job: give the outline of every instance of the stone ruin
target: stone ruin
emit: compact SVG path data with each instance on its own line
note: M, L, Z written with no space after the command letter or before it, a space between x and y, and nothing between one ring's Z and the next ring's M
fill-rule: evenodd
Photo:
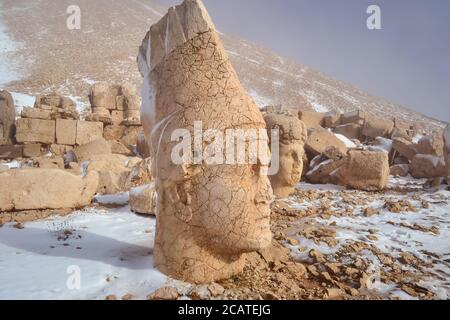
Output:
M288 197L295 189L295 187L301 179L303 168L304 145L307 137L307 131L305 125L297 118L293 116L271 113L264 116L268 132L269 137L271 136L270 131L273 129L279 129L279 169L277 174L269 176L274 193L278 197Z
M10 93L6 91L0 91L0 146L10 144L13 142L15 131L15 119L16 113L14 104L13 99Z
M176 144L170 136L177 129L184 129L193 134L194 121L202 121L204 131L212 128L224 132L228 129L233 128L265 130L265 124L261 113L255 103L244 91L230 62L212 22L201 0L186 0L180 5L170 8L167 14L150 29L143 41L138 58L139 69L144 79L142 120L152 156L156 190L158 194L156 207L157 225L154 252L154 262L159 270L175 278L196 283L204 283L230 277L244 269L245 253L261 249L271 244L270 217L270 203L273 197L269 180L260 161L257 165L230 165L224 164L208 165L204 162L193 164L188 161L176 165L171 158L171 153ZM262 143L268 144L267 137Z

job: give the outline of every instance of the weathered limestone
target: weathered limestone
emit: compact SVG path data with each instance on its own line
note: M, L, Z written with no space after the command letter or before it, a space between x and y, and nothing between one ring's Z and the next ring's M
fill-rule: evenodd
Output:
M4 144L8 144L12 143L14 139L15 123L15 119L16 113L13 99L10 93L6 91L1 90L0 93L0 145Z
M156 207L154 199L155 195L155 188L154 184L149 184L138 187L132 188L129 193L129 203L132 211L139 214L155 215L155 211Z
M79 115L76 109L76 104L72 100L57 93L54 92L49 94L37 96L33 110L29 110L25 112L31 112L28 114L31 118L35 118L33 115L41 117L47 113L43 111L50 112L50 118L43 118L46 119L70 119L77 120L79 119Z
M326 128L334 128L337 126L341 125L341 114L334 112L330 112L326 113L323 119L323 126Z
M316 111L305 110L303 110L298 112L298 117L305 125L307 129L318 129L322 128L323 122L325 115L324 113L314 112Z
M73 151L76 161L80 163L84 161L91 160L93 156L97 155L108 154L112 153L110 145L105 139L101 138L96 140L95 140L83 145L76 147Z
M304 123L293 116L278 114L267 114L264 118L266 123L269 137L272 129L279 129L279 170L277 174L269 176L274 194L278 197L288 197L295 189L295 185L299 183L303 170L303 164L304 146L307 136L307 129Z
M38 157L41 155L41 144L25 144L27 145L23 145L23 157L27 158L31 158Z
M330 146L320 155L315 158L311 161L311 170L307 172L306 177L311 183L319 184L336 183L336 178L334 173L347 159L347 155L341 152L340 150L333 146Z
M84 177L74 175L66 171L57 169L23 169L19 170L11 170L0 173L0 211L15 211L45 209L78 208L89 205L97 189L98 177L98 173L89 173Z
M117 141L121 139L125 134L126 128L125 126L115 125L110 125L106 126L103 133L103 137L107 140L115 140Z
M55 121L51 120L31 119L22 118L17 120L16 125L16 139L18 143L33 142L47 144L49 145L55 143Z
M393 139L393 143L392 145L393 149L399 153L402 156L410 160L418 153L413 143L403 138L398 137Z
M333 131L335 133L343 135L349 139L356 139L360 140L361 138L361 132L362 128L360 124L348 123L350 124L340 125L335 127Z
M51 120L51 111L38 108L31 107L27 107L22 110L21 114L21 118L39 119L46 120Z
M432 135L426 136L420 139L416 145L416 149L418 154L427 154L437 156L443 156L444 152L443 150L444 148L444 144L443 137L440 135L434 134Z
M394 127L394 123L392 120L380 118L372 115L367 115L361 132L363 136L371 138L384 137L390 137Z
M199 0L185 0L181 5L170 8L168 13L156 24L152 26L143 41L138 58L139 69L144 78L143 92L142 120L147 140L151 143L151 149L157 195L157 223L154 253L154 262L159 270L175 278L196 283L205 283L230 277L243 270L245 259L244 253L258 250L269 245L271 241L269 206L273 196L263 159L256 164L208 164L204 161L194 166L188 158L191 153L185 154L182 164L172 161L171 152L179 143L170 139L175 129L185 129L193 136L194 122L201 121L204 131L213 128L223 133L229 128L253 129L266 134L264 120L254 101L245 93L227 56L203 3ZM267 135L259 144L267 146Z
M316 130L310 133L305 144L305 149L312 158L323 153L328 146L334 146L340 150L344 155L347 151L347 148L345 144L331 132L327 130Z
M89 121L99 121L105 124L113 124L118 125L124 123L132 123L136 125L140 124L140 101L133 87L127 84L121 85L110 85L106 83L96 83L91 87L89 95L92 110L92 114L88 118Z
M79 121L78 120L77 125L76 144L81 145L83 145L101 138L103 137L103 123L99 122Z
M445 177L447 174L447 169L445 161L443 156L440 157L428 154L418 154L413 157L410 166L411 175L415 178L432 178Z
M388 154L384 152L377 152L354 150L350 150L348 153L348 159L336 172L336 177L339 185L342 185L351 188L370 191L377 190L381 190L385 188L387 184L390 171L388 158Z
M74 145L76 144L77 132L77 121L75 120L57 119L56 122L56 143L62 145Z
M366 115L366 113L360 110L355 110L357 111L349 112L345 113L341 115L341 123L342 125L351 123L363 125L365 121Z

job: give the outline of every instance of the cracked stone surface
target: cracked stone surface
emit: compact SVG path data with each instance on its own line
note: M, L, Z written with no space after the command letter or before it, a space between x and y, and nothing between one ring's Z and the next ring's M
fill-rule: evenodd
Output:
M277 174L269 176L270 181L275 195L282 198L290 195L295 189L296 184L300 181L303 169L303 165L304 145L307 138L307 130L305 124L295 116L279 114L267 114L264 118L267 125L268 135L271 136L271 129L279 129L279 170Z
M225 134L227 129L257 129L266 133L264 120L256 104L244 91L215 30L214 26L202 2L194 0L186 0L180 5L172 8L157 24L153 25L144 39L139 53L138 62L143 81L141 118L147 140L150 144L157 196L157 225L154 252L155 266L164 273L181 280L197 283L205 283L228 278L242 271L245 263L245 253L265 248L271 243L270 220L270 204L273 198L273 192L261 161L256 164L234 165L220 164L208 165L204 162L194 165L189 164L175 165L171 159L172 150L180 142L171 140L171 134L177 129L186 129L194 136L194 121L202 121L204 131L215 129ZM261 142L267 146L268 139L266 134Z

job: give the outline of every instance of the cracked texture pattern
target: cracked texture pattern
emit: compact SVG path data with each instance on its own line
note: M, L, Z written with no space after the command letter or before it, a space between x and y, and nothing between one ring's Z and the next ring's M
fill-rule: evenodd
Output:
M269 136L271 136L271 129L279 129L279 154L278 158L279 164L279 168L278 173L269 177L274 193L278 197L283 198L288 196L295 191L295 185L300 182L303 169L303 165L304 145L307 138L307 130L305 124L295 116L280 114L269 113L263 118L265 119Z
M189 164L175 165L171 159L171 154L178 141L171 141L171 134L177 129L187 129L194 137L194 122L201 120L204 132L209 129L216 129L225 135L226 129L265 129L264 119L255 103L244 91L230 63L212 23L201 1L186 0L183 4L172 9L152 28L143 41L137 61L144 79L142 120L147 140L150 144L157 196L157 226L154 253L155 265L163 272L175 278L196 283L205 283L230 277L242 271L245 261L245 253L255 251L267 246L271 243L270 220L270 206L273 196L271 186L261 161L255 164L235 165L220 164L210 165L203 163L195 165ZM261 141L267 146L267 134ZM203 149L209 144L204 142Z

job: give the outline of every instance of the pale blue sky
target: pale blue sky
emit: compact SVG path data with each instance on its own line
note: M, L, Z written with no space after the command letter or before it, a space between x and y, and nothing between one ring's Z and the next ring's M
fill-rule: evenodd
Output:
M225 0L203 0L214 20L217 28L226 34L239 36L267 47L284 56L292 58L337 79L347 82L369 92L441 120L450 121L450 0L444 0ZM366 9L371 4L380 5L382 12L382 30L369 31L366 26ZM175 0L164 0L172 4L179 2Z

